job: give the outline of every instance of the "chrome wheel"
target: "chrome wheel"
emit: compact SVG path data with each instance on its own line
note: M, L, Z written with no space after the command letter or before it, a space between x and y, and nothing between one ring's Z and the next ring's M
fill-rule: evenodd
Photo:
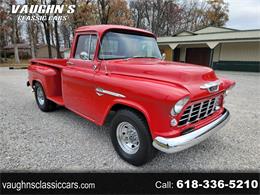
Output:
M45 100L44 93L41 87L37 87L37 91L36 89L38 103L41 105L43 105Z
M118 124L116 131L117 140L120 146L124 151L125 152L129 154L134 154L138 151L140 144L140 142L137 131L133 125L132 125L128 122L120 122L122 123Z

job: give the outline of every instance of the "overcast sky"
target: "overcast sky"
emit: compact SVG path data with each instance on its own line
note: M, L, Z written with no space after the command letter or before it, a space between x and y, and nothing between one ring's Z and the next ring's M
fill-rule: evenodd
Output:
M229 3L229 20L226 24L225 26L230 28L241 29L260 29L260 0L224 0L224 1ZM24 0L18 0L16 1L20 3L23 2L24 4ZM199 1L203 1L205 0L201 0Z
M260 29L260 0L224 0L229 3L229 20L226 24L225 26L230 28L241 29Z

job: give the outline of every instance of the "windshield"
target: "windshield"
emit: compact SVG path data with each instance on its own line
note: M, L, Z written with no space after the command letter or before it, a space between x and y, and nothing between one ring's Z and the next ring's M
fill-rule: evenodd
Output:
M144 36L142 35L130 34L115 32L109 32L104 35L104 36L102 40L101 47L99 54L99 59L112 59L133 58L156 58L161 59L161 55L156 41L154 37Z

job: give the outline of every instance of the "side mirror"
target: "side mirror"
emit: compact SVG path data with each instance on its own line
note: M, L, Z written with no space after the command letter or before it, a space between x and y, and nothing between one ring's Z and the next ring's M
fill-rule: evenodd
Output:
M165 60L166 58L166 54L164 52L162 55L162 60Z
M80 53L80 59L85 60L89 60L89 56L88 53L83 51L83 52Z

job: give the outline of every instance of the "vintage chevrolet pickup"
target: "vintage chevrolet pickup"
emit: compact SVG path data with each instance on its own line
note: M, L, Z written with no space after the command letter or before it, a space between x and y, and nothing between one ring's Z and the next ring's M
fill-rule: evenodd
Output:
M35 94L35 98L39 108L43 111L53 111L57 105L63 106L98 125L111 124L111 139L117 153L127 162L137 166L145 163L152 158L156 149L168 153L178 152L201 142L223 126L229 120L229 111L223 107L223 100L228 91L234 86L236 82L217 77L212 69L201 66L176 62L163 61L154 34L144 30L124 26L112 25L97 25L95 26L83 26L76 30L69 59L32 59L28 71L28 80L27 85L32 87Z

